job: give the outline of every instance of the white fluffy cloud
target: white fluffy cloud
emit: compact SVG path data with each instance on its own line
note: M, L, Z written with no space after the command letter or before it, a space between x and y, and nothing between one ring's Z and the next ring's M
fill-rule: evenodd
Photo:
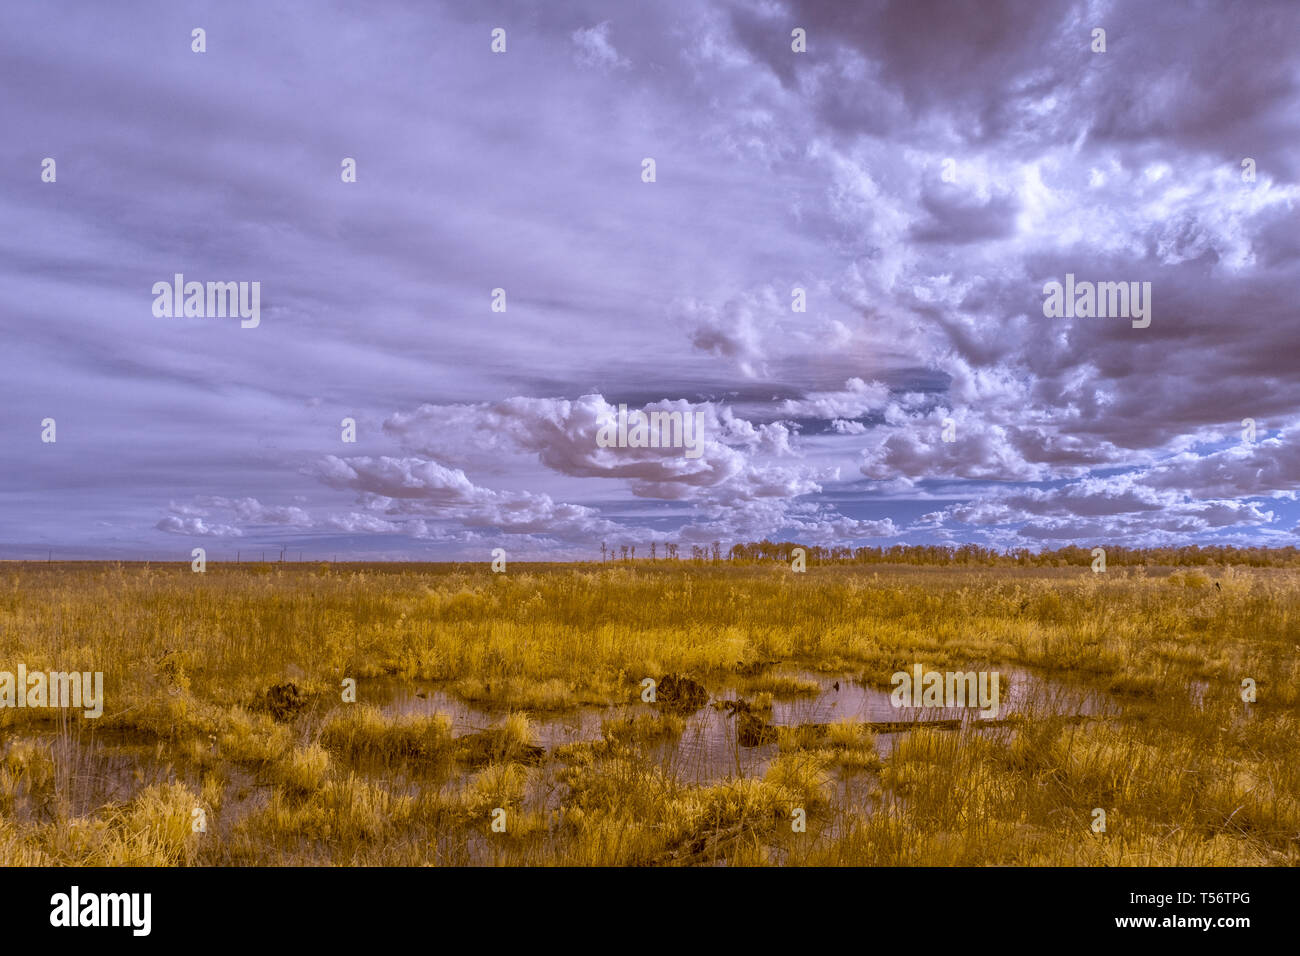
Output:
M208 523L205 519L197 517L183 517L175 515L168 515L161 519L156 526L159 530L172 534L205 537L238 537L242 535L242 531L234 526L217 523Z

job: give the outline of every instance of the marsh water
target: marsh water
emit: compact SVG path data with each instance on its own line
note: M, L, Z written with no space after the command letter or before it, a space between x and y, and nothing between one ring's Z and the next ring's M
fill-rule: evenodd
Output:
M982 719L977 708L895 708L888 688L871 687L850 677L786 668L775 675L803 683L805 693L774 696L770 712L762 713L765 728L795 728L856 720L873 727L876 750L885 758L910 730L928 725L980 729L1024 717L1049 715L1088 718L1119 714L1116 700L1099 690L1062 683L1021 669L1000 669L1000 706L997 720ZM180 779L198 790L203 774L193 765L172 758L162 743L144 743L112 730L97 731L82 723L79 728L25 734L21 738L48 749L53 762L53 789L66 811L79 816L111 803L121 804L149 785ZM746 741L738 729L738 716L723 702L744 700L743 685L709 686L709 702L682 716L681 733L661 734L645 744L647 754L666 777L690 785L762 776L780 750L774 734ZM659 705L639 701L606 707L585 707L562 713L529 713L534 743L546 751L543 772L530 790L538 806L559 808L563 789L555 783L562 761L554 751L566 745L600 740L607 721L631 718L655 720ZM475 706L456 696L446 684L384 678L359 682L358 699L371 702L388 716L440 713L450 718L454 737L484 731L502 719L509 711ZM267 803L273 788L253 770L224 765L223 812L211 822L217 833L228 832L243 815ZM395 793L413 793L428 786L454 791L472 774L472 768L461 768L434 781L426 768L396 763L357 770ZM862 806L870 802L869 774L844 774L834 781L840 803ZM299 729L302 737L312 739L322 720L344 703L317 710ZM47 819L54 808L30 802L20 816Z
M777 729L855 721L871 725L882 757L890 753L901 735L926 724L950 726L956 721L995 726L996 720L1043 714L1089 717L1119 714L1119 704L1097 689L1075 687L1021 670L1000 670L1000 704L997 718L987 723L976 708L894 707L890 690L868 686L848 677L790 669L777 674L818 685L818 693L775 697L766 723ZM687 715L683 732L649 746L649 752L666 773L685 783L705 783L737 777L761 776L780 749L775 740L746 746L738 732L736 716L720 703L744 698L735 685L710 688L710 702ZM463 701L436 683L380 681L369 684L366 696L382 701L379 708L390 716L439 713L450 716L456 736L484 730L503 717L507 711L480 708ZM530 714L536 744L550 752L561 745L599 740L605 720L630 717L654 718L658 704L637 702L609 707L588 707L559 714Z

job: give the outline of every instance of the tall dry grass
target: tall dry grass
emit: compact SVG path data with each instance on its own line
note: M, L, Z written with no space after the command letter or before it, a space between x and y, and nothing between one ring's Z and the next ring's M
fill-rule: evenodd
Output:
M0 863L689 864L1272 864L1300 862L1300 698L1300 570L1266 568L967 568L828 565L797 575L782 565L513 566L503 575L482 566L210 565L205 575L168 566L0 564L0 668L104 671L108 701L98 722L53 711L0 709ZM777 756L758 777L692 784L661 765L655 747L682 731L680 717L638 724L610 720L602 737L540 754L528 716L634 701L643 677L686 673L707 684L797 694L816 691L807 679L753 673L771 660L878 684L918 661L934 669L1019 666L1113 694L1125 707L1120 719L1073 724L1048 713L994 730L914 731L886 746L867 728L844 725L813 735L782 731ZM368 678L439 682L450 694L503 715L491 726L457 733L448 715L388 716L363 697ZM303 712L287 718L267 710L267 688L291 680L303 694ZM340 703L343 678L360 680L363 695L355 706ZM1259 689L1255 704L1240 701L1241 680L1250 677ZM496 808L508 814L504 833L489 829ZM790 828L796 807L807 813L806 833ZM196 807L208 821L206 833L191 829ZM1106 832L1091 829L1097 808L1106 811Z

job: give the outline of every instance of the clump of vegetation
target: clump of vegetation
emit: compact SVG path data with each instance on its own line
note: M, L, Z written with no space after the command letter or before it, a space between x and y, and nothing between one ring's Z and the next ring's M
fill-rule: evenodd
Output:
M181 782L145 788L127 803L106 805L94 816L72 820L57 828L49 828L41 836L47 845L41 848L60 864L113 867L132 866L170 866L189 865L196 861L201 834L195 832L192 825L194 809L199 806L199 796Z
M318 745L313 743L295 749L277 769L277 780L287 793L298 795L310 794L319 791L325 784L330 765L329 754Z
M784 753L796 751L815 751L822 762L844 772L854 773L881 769L881 762L875 733L864 722L851 719L828 724L805 724L778 728L780 749Z
M704 707L709 701L709 692L703 684L687 676L676 674L667 674L658 679L655 690L656 703L666 710L682 713L689 713Z
M545 754L544 749L533 743L533 732L531 722L526 713L516 712L508 715L488 730L459 737L455 739L457 759L475 765L494 762L514 762L534 764L539 763Z
M298 715L307 705L307 697L299 687L290 680L270 686L265 693L262 705L277 721L289 721Z
M397 717L386 716L375 707L367 704L354 704L335 711L321 730L321 742L327 748L337 752L345 759L373 758L378 759L435 759L449 757L452 745L452 720L444 714L410 714Z
M822 686L817 680L804 676L769 672L744 680L744 686L749 693L761 692L769 694L775 698L788 698L804 696L816 696L822 693Z

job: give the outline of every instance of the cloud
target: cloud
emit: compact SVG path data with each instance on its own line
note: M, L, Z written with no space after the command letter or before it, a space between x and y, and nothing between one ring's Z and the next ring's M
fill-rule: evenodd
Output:
M889 388L878 382L866 383L860 378L851 378L845 385L843 390L836 392L813 392L798 400L787 400L779 407L780 414L793 418L846 419L857 418L882 408L889 399Z
M58 448L0 442L0 485L23 506L0 516L0 540L148 555L172 533L329 543L345 553L475 554L500 534L540 555L581 553L595 534L645 541L808 535L829 542L970 540L1015 547L1109 534L1133 541L1278 541L1295 522L1300 376L1295 375L1295 290L1300 287L1300 79L1290 55L1300 10L1293 2L1202 5L1193 19L1169 4L803 0L627 6L613 23L568 0L513 18L508 56L486 55L486 34L499 20L471 7L395 2L378 19L352 9L215 11L206 29L224 68L218 78L171 28L142 9L108 12L59 1L0 9L0 103L17 140L58 158L58 185L17 179L1 198L0 306L26 332L9 343L1 396L14 422L59 418ZM179 271L196 280L261 280L261 326L151 316L149 287ZM1071 273L1084 280L1151 282L1152 323L1043 316L1043 284ZM705 416L700 457L669 449L599 448L593 435L620 403ZM1257 444L1238 448L1245 418L1260 423ZM338 443L343 417L358 421L357 444ZM342 157L358 160L358 182L341 182ZM490 290L507 289L508 312L491 312ZM658 161L657 183L638 178L645 155ZM792 27L807 30L808 52L790 50ZM1093 27L1107 29L1107 52L1090 51ZM280 83L287 48L295 83Z
M233 537L241 536L242 532L237 527L221 524L208 524L204 519L195 517L187 518L175 515L169 515L160 520L156 526L159 530L172 534L192 536Z
M230 499L218 496L214 497L201 497L196 502L199 506L229 510L239 521L249 524L264 524L309 527L313 520L305 509L295 506L268 506L253 498Z
M433 461L411 457L402 458L361 456L345 459L329 455L318 464L316 475L328 486L357 491L369 508L387 515L418 515L453 520L469 527L490 527L510 534L548 532L585 533L609 528L609 523L598 519L593 509L555 502L546 494L500 492L475 486L460 469L447 468Z
M424 405L412 412L394 414L385 423L385 431L405 447L428 455L457 461L467 447L491 454L518 452L533 454L544 467L569 477L622 479L629 482L632 493L640 497L678 499L705 495L747 497L805 493L817 488L799 475L799 468L759 459L791 456L790 431L780 423L755 425L714 404L665 399L646 403L640 411L676 414L698 422L699 457L688 457L684 447L603 447L595 440L602 425L617 420L619 409L595 393L575 400L516 397L492 404L446 406ZM476 453L469 458L483 461Z
M982 197L951 187L943 188L945 184L930 184L921 194L921 205L926 214L924 219L915 223L911 231L912 237L921 243L943 243L960 244L1001 239L1014 235L1020 204L1014 195L1005 190L995 195Z
M578 29L571 35L577 51L575 58L581 65L605 69L630 66L629 62L619 54L610 41L609 37L611 23L607 20L589 28Z

